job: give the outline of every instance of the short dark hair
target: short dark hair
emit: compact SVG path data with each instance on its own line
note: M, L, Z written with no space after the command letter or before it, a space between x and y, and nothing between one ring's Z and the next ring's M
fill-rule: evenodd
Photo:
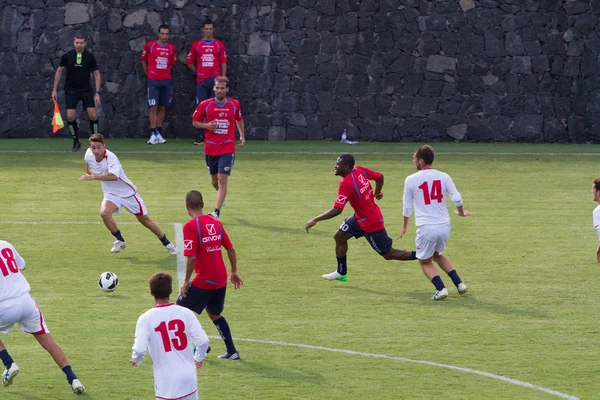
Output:
M200 192L196 190L192 190L187 193L186 198L186 204L187 204L189 208L196 210L201 210L203 207L203 197L201 193Z
M218 76L214 78L214 80L215 86L217 82L224 83L225 83L227 89L229 86L229 79L225 76Z
M598 178L597 178L593 181L594 185L596 191L600 191L600 177Z
M348 166L351 168L353 168L355 164L355 160L353 156L349 154L343 154L338 157L338 160L339 158L341 164L344 165Z
M168 299L172 291L172 278L170 274L165 272L158 272L151 277L149 281L150 290L155 299Z
M95 142L104 144L104 138L102 134L98 133L91 135L89 138L90 143Z
M86 36L81 32L77 32L74 37L74 39L82 39L86 41Z
M162 29L166 29L169 30L169 33L171 29L170 28L167 24L162 24L158 27L158 31L159 33Z
M206 18L202 24L202 28L206 27L204 26L207 25L211 25L215 26L214 25L213 21L209 18Z
M425 165L430 165L433 163L434 159L434 152L433 148L429 145L423 145L417 149L415 153L415 157L418 159L422 159L425 163Z

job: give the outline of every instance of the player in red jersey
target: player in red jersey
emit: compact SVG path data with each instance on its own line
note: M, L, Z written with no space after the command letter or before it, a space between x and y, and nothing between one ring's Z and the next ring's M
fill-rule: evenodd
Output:
M337 198L332 209L313 218L306 223L305 228L308 234L310 228L315 226L317 222L329 219L341 214L346 204L349 203L356 213L345 219L334 236L336 243L337 271L321 276L328 280L348 281L346 257L348 249L348 240L352 237L358 238L364 236L375 251L387 260L402 260L407 261L416 259L416 252L392 248L392 240L386 232L382 214L374 199L379 200L383 198L382 188L384 183L384 179L381 173L359 166L354 167L355 161L351 154L344 154L338 157L334 166L335 175L343 178L339 185ZM370 179L376 182L375 191L371 188Z
M211 178L213 187L217 190L216 205L212 216L219 218L221 208L224 204L227 192L228 178L233 167L235 156L235 127L237 126L240 136L240 147L245 145L244 125L239 102L237 100L226 97L229 90L229 82L228 78L220 76L215 79L214 88L215 98L207 99L198 105L192 117L194 127L205 129L205 159Z
M174 44L169 42L170 34L170 26L162 24L158 30L158 40L152 40L147 42L141 56L143 70L148 79L148 97L150 138L147 144L162 144L167 142L162 136L162 125L165 117L166 107L171 104L173 93L171 79L171 67L176 64L176 48Z
M214 25L212 20L206 19L202 25L203 38L193 43L188 54L186 62L189 68L196 75L196 104L215 96L213 89L214 85L214 78L218 76L226 76L227 70L227 63L226 50L224 45L221 41L214 39L213 35L214 31ZM204 141L204 129L197 129L195 145L201 145Z
M186 256L186 275L177 304L190 309L200 315L205 308L209 317L214 323L226 346L227 351L218 358L235 360L241 358L235 347L228 323L221 314L224 308L227 283L227 272L222 255L222 246L226 249L231 266L230 282L234 285L234 289L238 289L243 283L237 272L237 264L236 253L230 239L221 222L210 215L203 214L203 198L200 192L193 190L186 195L186 208L192 219L185 224L183 229L184 243L184 256ZM191 272L195 270L195 276L190 284Z

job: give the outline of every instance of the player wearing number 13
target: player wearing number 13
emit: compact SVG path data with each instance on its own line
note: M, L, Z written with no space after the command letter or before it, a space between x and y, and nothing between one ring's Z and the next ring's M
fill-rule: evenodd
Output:
M209 344L209 340L198 320L191 311L170 302L170 296L172 292L172 278L168 273L158 272L149 279L150 293L155 299L155 306L139 317L136 327L132 356L130 363L134 367L142 363L147 349L149 348L154 371L155 391L156 399L167 400L198 400L198 389L196 369L201 367ZM192 344L197 347L193 355L191 347Z
M445 196L447 192L457 208L457 215L462 216L469 216L469 212L464 210L462 198L450 176L443 172L433 169L434 151L430 145L424 145L416 150L413 157L413 162L418 172L406 178L404 187L403 204L403 213L404 219L403 228L399 238L403 237L406 233L413 206L415 210L415 223L417 227L416 238L416 255L421 265L423 272L436 288L436 292L432 298L434 300L441 300L447 297L448 291L445 286L432 262L435 261L450 277L461 295L467 292L467 287L460 278L448 257L442 254L449 239L450 231L450 220L446 204Z

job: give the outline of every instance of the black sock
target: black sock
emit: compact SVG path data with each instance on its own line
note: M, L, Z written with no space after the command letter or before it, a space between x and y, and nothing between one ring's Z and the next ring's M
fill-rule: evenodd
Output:
M162 135L162 126L157 126L156 131L160 134Z
M70 134L71 134L74 140L78 140L79 137L78 132L78 128L77 121L75 120L71 121L69 121L67 122Z
M160 238L161 243L165 246L169 245L171 243L167 238L165 233L162 238Z
M224 317L220 317L220 318L214 321L213 322L222 339L224 340L228 354L232 354L237 352L236 348L235 348L229 326L227 322Z
M412 260L416 260L417 259L416 252L417 251L413 251L411 252L412 254Z
M445 288L445 286L442 280L439 275L436 275L431 281L431 282L435 287L437 291L439 291Z
M155 133L156 128L149 128L149 134L152 135Z
M63 368L62 369L62 370L65 374L70 385L74 381L72 380L77 379L77 377L72 370L72 369L69 364Z
M99 133L98 120L93 121L91 120L89 121L90 127L90 129L91 135Z
M455 286L459 286L458 285L463 282L457 273L456 270L453 270L449 272L448 275L452 280Z
M4 365L5 365L6 369L9 369L13 362L14 362L12 358L9 354L7 350L6 349L2 351L0 351L0 361L1 359Z
M220 210L217 208L215 208L214 212L217 216L218 218L220 215Z
M345 256L341 256L343 257L336 257L337 259L337 272L341 275L346 275L347 273L347 257Z
M125 242L125 241L121 234L120 230L119 230L110 233L116 238L116 239L120 241Z

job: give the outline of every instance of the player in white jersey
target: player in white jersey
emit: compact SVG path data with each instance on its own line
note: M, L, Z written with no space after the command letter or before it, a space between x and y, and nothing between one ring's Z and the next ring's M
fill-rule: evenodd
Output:
M413 207L415 211L415 223L417 227L416 238L416 255L421 265L423 272L436 288L436 292L432 298L434 300L442 300L448 296L448 291L445 286L432 262L433 261L445 271L452 280L461 295L467 292L467 287L462 281L453 266L449 258L441 253L448 243L450 232L450 221L445 198L446 192L457 208L456 213L460 216L469 216L469 212L464 210L461 196L449 175L431 168L434 160L434 152L432 146L424 145L416 150L413 157L413 162L418 172L406 178L404 187L403 204L404 223L399 238L403 237L406 232Z
M209 345L209 340L200 323L191 310L169 302L172 291L172 278L168 273L160 272L151 277L149 283L151 295L155 298L155 307L149 310L139 317L136 327L132 356L130 363L135 367L141 363L148 347L152 359L156 399L167 400L193 400L198 399L198 390L196 369L201 367ZM196 349L192 355L191 344L196 345Z
M90 145L84 157L86 164L86 173L79 178L80 181L88 181L97 180L102 182L102 189L104 193L104 199L101 206L100 215L106 227L116 239L111 249L111 253L117 253L126 247L125 241L112 215L119 214L122 207L136 216L139 222L155 234L166 248L170 254L177 254L174 246L166 237L159 226L149 218L147 210L143 200L137 192L137 188L127 177L116 155L107 149L102 134L94 134L89 139Z
M593 182L592 190L593 198L595 202L599 203L599 205L594 209L593 214L593 222L594 228L598 233L599 239L600 239L600 178L596 178ZM600 243L596 252L597 261L600 262Z
M86 390L74 373L64 352L56 343L50 334L41 312L33 299L29 294L30 286L21 272L26 266L25 261L17 251L9 242L0 240L0 332L7 334L16 323L23 332L33 335L39 343L52 357L65 374L74 393L81 394ZM20 372L19 368L7 351L4 343L0 340L0 359L5 367L2 377L2 385L7 386L11 385L15 376Z

